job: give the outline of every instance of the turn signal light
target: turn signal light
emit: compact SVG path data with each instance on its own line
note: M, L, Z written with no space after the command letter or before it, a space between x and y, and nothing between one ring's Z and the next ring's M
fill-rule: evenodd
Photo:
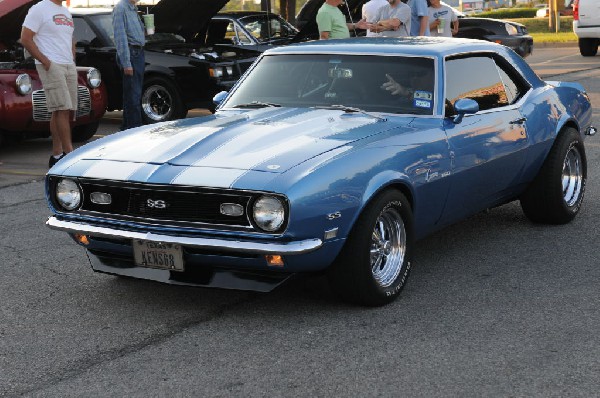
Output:
M89 245L90 242L89 241L87 236L86 235L74 234L74 237L77 242L83 245Z
M284 263L283 259L281 255L266 255L265 257L268 265L271 266L283 267Z

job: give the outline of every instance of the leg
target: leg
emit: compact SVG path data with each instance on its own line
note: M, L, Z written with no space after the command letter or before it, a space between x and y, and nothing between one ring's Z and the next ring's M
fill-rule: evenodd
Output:
M52 140L52 154L56 156L63 154L63 149L60 138L59 130L57 126L57 119L56 112L52 112L51 117L50 124L50 128Z
M52 133L53 143L53 151L54 155L59 154L54 152L55 145L54 143L56 139L60 142L56 145L61 147L62 149L60 153L64 152L68 153L73 151L73 148L71 140L70 113L70 110L59 110L52 113L52 118L55 124L57 133Z

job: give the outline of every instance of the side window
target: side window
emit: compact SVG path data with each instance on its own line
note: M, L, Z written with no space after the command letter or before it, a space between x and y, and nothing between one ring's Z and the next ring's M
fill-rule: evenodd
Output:
M74 23L74 38L77 43L82 42L87 43L93 46L96 45L96 46L100 45L100 42L96 35L88 23L82 18L78 18L76 17L73 19Z
M524 82L524 80L518 76L518 72L514 71L511 67L506 66L499 63L498 68L500 75L505 87L509 104L512 104L518 101L530 88L528 84Z
M453 106L458 99L465 98L469 98L475 100L479 105L480 110L485 110L509 105L508 96L497 66L493 59L483 56L477 56L473 57L446 60L446 116L453 115Z
M250 39L243 30L236 26L237 37L239 41L240 44L248 45L252 43Z

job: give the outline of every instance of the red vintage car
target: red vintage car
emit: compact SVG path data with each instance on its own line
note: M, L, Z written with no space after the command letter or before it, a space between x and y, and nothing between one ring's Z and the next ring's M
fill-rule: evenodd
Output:
M25 56L25 52L18 42L23 21L29 8L38 1L4 0L0 2L0 94L0 142L7 138L16 139L50 137L49 125L50 115L46 107L45 94L32 58ZM92 137L96 131L107 106L107 93L98 70L90 67L78 67L78 108L75 119L72 123L73 142L84 141Z

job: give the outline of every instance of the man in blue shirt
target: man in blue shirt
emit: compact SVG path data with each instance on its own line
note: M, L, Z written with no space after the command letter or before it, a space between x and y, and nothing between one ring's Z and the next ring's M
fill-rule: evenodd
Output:
M140 0L120 0L113 9L113 19L114 39L117 52L117 61L123 72L123 105L122 130L143 125L142 117L141 99L145 62L144 49L145 41L144 26L137 12L136 3Z
M410 36L430 36L429 21L428 22L429 16L427 0L408 0L407 4L411 9L411 29Z

